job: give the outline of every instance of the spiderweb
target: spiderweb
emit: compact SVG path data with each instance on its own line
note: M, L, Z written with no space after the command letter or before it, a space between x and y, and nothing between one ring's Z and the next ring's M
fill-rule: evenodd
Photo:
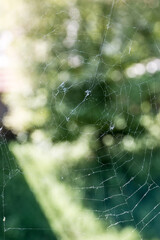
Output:
M38 42L35 48L28 42L30 49L36 52L25 52L25 68L36 75L32 76L36 80L32 87L40 90L34 90L26 94L26 102L33 111L39 108L43 116L45 106L51 114L47 124L32 122L33 127L23 130L14 130L17 135L18 142L22 145L31 140L36 146L45 149L45 153L53 156L58 162L54 173L62 184L72 190L74 202L80 202L84 207L94 214L98 222L102 221L105 227L106 232L113 228L122 229L128 226L132 227L131 236L134 231L138 232L139 239L151 239L155 237L160 238L159 225L160 202L159 157L160 123L159 73L160 69L158 29L159 24L158 15L159 1L144 1L138 7L137 2L118 1L114 0L107 3L96 1L92 4L88 1L82 3L78 1L71 4L52 6L51 2L41 7L37 2L29 9L29 13L33 12L41 17L35 17L35 22L25 29L28 35L32 33ZM7 211L6 188L17 176L26 174L20 161L16 162L7 148L6 134L1 134L1 152L2 156L1 167L2 215L4 238L6 233L13 230L22 231L31 231L42 232L51 228L43 226L38 222L36 226L18 226L13 222L6 226L6 219L11 215ZM40 130L47 132L47 140L41 139ZM4 122L6 126L14 129L7 116ZM50 16L53 10L55 23L50 22L46 16ZM40 30L40 23L48 27ZM153 20L151 11L156 12ZM61 156L67 160L61 163ZM78 141L85 143L81 147ZM52 139L53 146L49 145Z

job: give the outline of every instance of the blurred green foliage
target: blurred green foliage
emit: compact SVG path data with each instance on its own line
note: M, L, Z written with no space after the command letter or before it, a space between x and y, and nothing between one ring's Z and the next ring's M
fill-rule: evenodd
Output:
M0 218L1 225L0 234L0 238L3 239L5 234L5 239L10 240L14 240L29 239L33 240L45 239L52 240L56 239L52 232L50 227L34 196L28 185L27 185L22 172L15 162L12 155L9 152L8 146L6 141L1 136L0 143L1 146L0 151L0 170L1 168L0 175L0 180L1 184L0 185L1 196L0 207L1 205ZM6 218L5 225L6 232L4 232L3 223L4 225L3 218L4 217Z
M20 94L9 94L4 97L10 108L10 112L4 119L4 124L16 134L18 143L11 144L11 149L24 173L26 179L44 212L49 223L58 238L63 240L86 239L102 239L107 237L111 239L139 239L137 233L146 226L140 235L147 239L160 238L158 222L158 206L154 212L154 208L159 202L159 172L160 118L160 94L160 67L159 50L160 40L159 17L160 5L158 0L128 1L50 1L16 1L17 5L13 4L14 20L10 27L15 37L14 48L22 62L21 69L29 87L24 88ZM133 221L129 221L130 217L119 215L123 212L132 211ZM111 223L116 224L113 231L104 231ZM115 209L110 211L110 215L106 215L106 209ZM116 194L120 194L120 198L113 198ZM127 198L127 204L121 206ZM115 176L107 181L110 176Z

